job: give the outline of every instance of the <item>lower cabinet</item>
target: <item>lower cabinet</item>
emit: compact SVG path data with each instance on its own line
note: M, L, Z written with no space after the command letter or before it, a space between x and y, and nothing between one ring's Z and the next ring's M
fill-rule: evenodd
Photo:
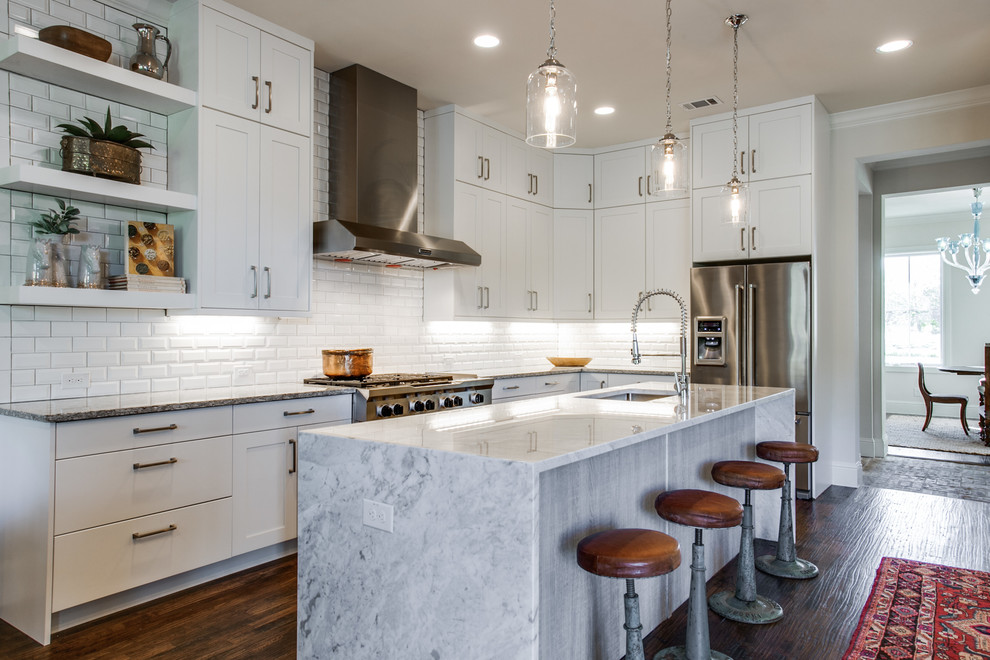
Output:
M628 385L644 382L660 382L674 384L674 378L670 376L662 376L650 374L628 373L610 373L582 372L581 377L581 384L580 391L584 391Z
M579 391L581 373L568 373L566 374L552 374L495 379L492 396L493 403L501 403L509 401L527 399L543 396L564 394Z

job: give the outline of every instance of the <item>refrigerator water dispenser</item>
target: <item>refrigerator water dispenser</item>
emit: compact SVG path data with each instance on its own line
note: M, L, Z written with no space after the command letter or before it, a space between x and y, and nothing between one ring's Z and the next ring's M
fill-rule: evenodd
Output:
M706 316L695 316L695 336L696 340L695 365L716 365L721 366L726 364L725 351L726 317Z

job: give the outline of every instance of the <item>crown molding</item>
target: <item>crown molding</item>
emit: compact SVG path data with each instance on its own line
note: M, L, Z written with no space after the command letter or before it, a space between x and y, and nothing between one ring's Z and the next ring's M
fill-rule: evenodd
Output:
M838 130L876 123L908 118L970 107L990 104L990 85L935 95L831 114L830 123L832 130Z

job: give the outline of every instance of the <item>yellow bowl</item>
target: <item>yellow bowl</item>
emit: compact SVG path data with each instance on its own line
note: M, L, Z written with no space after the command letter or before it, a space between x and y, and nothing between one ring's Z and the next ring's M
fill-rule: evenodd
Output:
M593 358L579 358L557 357L546 357L555 367L582 367L588 364Z

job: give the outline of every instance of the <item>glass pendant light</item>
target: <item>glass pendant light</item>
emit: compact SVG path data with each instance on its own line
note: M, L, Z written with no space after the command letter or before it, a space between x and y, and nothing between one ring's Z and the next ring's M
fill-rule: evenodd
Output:
M577 103L576 98L576 78L556 59L555 36L555 9L554 0L550 1L550 42L547 52L547 60L529 75L527 86L527 117L526 142L531 145L544 148L558 148L570 146L576 142Z
M737 165L739 159L738 148L738 28L748 20L748 16L743 14L735 14L725 19L726 24L733 28L733 112L732 119L733 141L733 158L732 177L721 190L722 222L733 224L743 224L747 223L748 207L748 186L739 180Z
M980 200L982 188L976 186L973 190L975 200L971 205L971 212L973 216L973 233L959 234L959 240L952 240L947 237L941 237L936 240L936 246L944 262L950 266L960 269L965 273L973 294L978 294L987 271L990 267L990 238L980 238L980 220L984 206ZM966 263L960 263L960 252Z
M686 196L687 187L686 145L675 136L672 130L671 105L671 0L666 0L666 126L665 133L658 143L652 146L651 155L651 173L652 183L649 192L653 197L670 198Z

